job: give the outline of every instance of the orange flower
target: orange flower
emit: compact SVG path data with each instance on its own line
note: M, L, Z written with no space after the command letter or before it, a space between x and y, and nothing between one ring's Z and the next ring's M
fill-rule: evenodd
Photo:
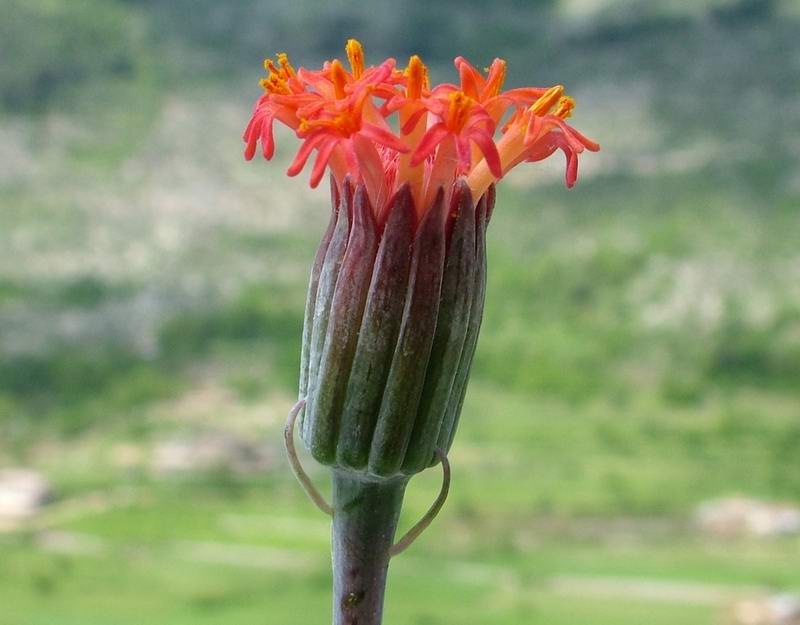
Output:
M250 161L254 156L257 142L261 140L264 157L269 161L274 153L273 125L275 118L290 127L296 128L298 124L296 113L298 105L297 100L279 101L274 98L278 95L293 95L298 99L305 91L305 85L298 77L286 54L278 53L278 66L270 59L264 60L264 67L269 73L268 77L259 81L266 93L257 101L252 118L244 132L243 138L246 143L245 158Z
M563 95L563 87L525 87L502 91L507 69L505 60L495 59L484 74L462 57L454 59L460 84L446 83L430 88L427 69L418 56L412 56L404 72L397 69L393 58L375 66L367 66L362 45L352 38L345 47L349 70L338 60L326 62L320 70L294 69L284 53L264 62L268 75L261 82L265 92L259 99L244 134L246 159L251 159L260 140L264 157L271 160L274 153L273 127L276 120L295 131L302 143L287 172L291 177L300 173L315 152L310 182L314 188L329 168L339 185L350 175L354 183L364 183L377 220L385 216L388 201L399 187L408 182L419 217L441 187L447 192L458 177L465 177L476 200L518 163L542 160L560 148L567 157L566 182L570 188L576 181L578 157L584 150L596 151L600 148L565 122L574 108L574 100ZM397 114L400 133L394 132L390 119ZM511 117L496 135L501 120L511 110Z
M601 147L564 122L571 115L576 103L572 98L563 96L564 87L559 85L549 89L543 94L528 108L523 111L518 111L505 126L503 136L497 145L503 174L522 162L534 162L546 158L558 149L562 149L567 159L566 184L570 189L577 179L578 155L586 149L597 152ZM469 174L468 181L475 195L480 196L498 178L488 165L482 162Z
M470 142L474 142L483 154L492 170L498 177L501 176L499 158L493 139L496 124L485 109L475 100L461 91L453 91L445 96L435 96L424 100L425 108L441 120L428 127L412 156L412 164L418 164L433 154L437 147L448 137L453 137L457 151L459 163L457 170L459 174L468 173L472 167L472 158L470 150Z
M505 81L506 71L506 62L502 59L496 58L490 67L486 69L487 74L486 78L471 64L464 57L457 57L454 62L456 68L459 72L461 85L460 89L481 103L489 113L496 125L510 106L521 108L530 105L545 92L547 88L531 87L514 89L503 92L502 87Z
M318 153L311 177L311 187L317 186L335 150L340 149L345 157L347 165L355 177L359 177L360 170L371 164L363 160L378 157L377 147L386 148L400 153L408 151L408 147L394 135L385 120L378 112L371 99L375 84L382 82L391 75L392 65L387 62L375 70L363 74L362 78L352 81L338 60L330 64L329 78L321 78L331 84L317 83L321 87L327 87L324 95L320 94L317 100L296 110L300 119L297 131L298 137L303 138L304 142L287 172L289 176L297 175L304 167L312 151L316 149Z

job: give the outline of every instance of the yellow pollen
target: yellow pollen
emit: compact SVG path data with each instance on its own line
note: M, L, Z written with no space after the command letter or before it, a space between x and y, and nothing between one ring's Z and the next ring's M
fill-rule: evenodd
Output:
M283 80L284 78L281 71L275 64L271 59L266 59L264 63L265 68L269 73L269 79L274 79Z
M349 136L358 131L360 126L356 117L351 113L343 112L332 119L322 119L312 120L302 119L298 127L298 132L305 133L316 128L323 128L336 131L345 136Z
M336 117L334 121L335 127L348 137L359 129L359 125L352 115L342 113Z
M355 79L359 79L362 75L365 68L365 64L363 48L360 42L355 39L349 39L345 47L346 54L352 69L352 73Z
M457 133L461 132L469 117L469 113L471 108L474 103L474 100L461 91L455 91L449 95L449 104L448 115L446 125L451 132Z
M405 72L407 80L406 97L410 99L420 99L423 89L427 89L428 85L428 70L418 55L412 55L409 60L408 66Z
M347 81L347 76L346 71L340 61L337 59L331 63L331 77L334 87L336 99L342 99L346 97L345 88Z
M563 119L567 119L571 116L576 104L574 99L568 96L564 96L559 100L555 110L553 114Z
M541 116L549 113L552 108L559 100L563 94L564 88L562 85L557 85L547 90L529 109L532 113L538 116Z
M289 61L287 53L278 53L277 57L281 68L288 78L295 77L296 73L294 68Z
M287 83L289 79L295 76L294 68L291 66L285 53L277 54L279 67L272 59L265 59L264 64L264 68L269 74L267 78L260 80L260 84L268 93L289 94L290 92Z

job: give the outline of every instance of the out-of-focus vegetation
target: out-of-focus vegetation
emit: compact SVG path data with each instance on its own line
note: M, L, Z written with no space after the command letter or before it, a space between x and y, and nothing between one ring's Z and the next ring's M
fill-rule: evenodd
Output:
M63 107L64 100L72 97L89 83L112 80L133 80L141 69L146 48L143 39L145 23L138 15L120 3L100 0L77 0L69 2L54 2L50 0L3 0L3 18L0 27L0 54L4 60L0 68L0 100L5 108L13 112L38 111L46 107Z
M0 624L76 623L323 623L328 611L327 525L303 499L282 460L280 432L295 389L307 271L326 216L326 197L282 176L291 146L272 164L242 162L239 135L256 94L261 58L281 49L311 64L338 54L347 36L361 38L371 59L422 53L440 79L452 75L451 57L463 53L480 65L508 57L511 83L564 83L578 99L576 125L603 144L601 155L587 155L577 188L565 191L558 162L514 174L503 184L490 231L489 291L484 325L460 432L452 453L455 476L451 502L428 534L393 566L388 621L421 625L489 623L566 625L719 623L733 599L755 589L799 590L798 539L711 541L688 523L696 504L739 492L764 499L800 500L800 181L796 165L800 151L800 13L791 0L611 1L372 3L350 1L297 3L127 0L0 0L0 466L33 466L54 484L55 500L21 529L0 533ZM209 434L231 433L267 454L256 470L200 467L178 472L162 460L170 443ZM414 480L403 519L406 527L429 503L438 478L433 471Z

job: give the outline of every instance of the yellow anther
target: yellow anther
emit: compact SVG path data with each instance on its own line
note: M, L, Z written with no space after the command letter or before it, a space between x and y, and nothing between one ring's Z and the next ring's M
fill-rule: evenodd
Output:
M294 68L289 61L287 53L282 52L277 54L278 61L281 68L285 73L287 78L295 77L296 73Z
M332 119L316 119L312 120L302 119L298 127L298 132L303 133L307 133L315 129L326 129L329 131L334 131L345 136L350 136L359 130L360 126L358 118L354 114L347 112L343 112Z
M347 73L340 61L337 59L332 62L330 67L331 71L331 80L334 86L335 94L336 99L342 99L346 97L345 87L347 83Z
M564 96L559 99L559 101L553 114L563 119L567 119L571 116L576 104L574 99L568 96Z
M547 90L529 109L534 115L541 116L549 113L552 108L559 100L563 94L564 88L562 85L557 85Z
M449 95L449 104L448 115L446 125L451 132L458 133L462 130L468 119L470 110L474 104L474 100L461 91L455 91Z
M345 49L352 71L352 73L355 79L359 79L363 74L365 67L365 62L363 48L360 42L355 39L348 39Z
M270 74L265 78L260 81L261 86L267 91L271 93L289 94L290 91L287 85L287 81L296 75L294 69L289 62L286 53L280 53L277 55L278 61L278 65L271 59L264 59L264 68Z
M285 82L276 76L274 75L260 81L260 84L264 90L270 93L283 94L289 94L290 92Z
M407 80L406 93L406 97L410 99L419 99L422 95L423 89L428 89L428 69L418 55L412 55L409 60L408 66L405 72Z

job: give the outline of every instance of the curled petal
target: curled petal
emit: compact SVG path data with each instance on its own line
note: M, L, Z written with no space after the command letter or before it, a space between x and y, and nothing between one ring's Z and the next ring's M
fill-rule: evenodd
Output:
M310 188L316 188L321 180L324 174L331 157L333 151L337 145L337 141L329 138L319 146L317 156L311 173L310 184Z
M287 173L289 177L295 176L301 172L304 167L314 148L318 147L326 138L325 132L318 132L307 137L301 146L295 158L288 168Z
M246 146L244 153L246 160L250 160L254 157L258 141L261 140L265 158L268 160L272 157L274 150L274 144L272 138L272 129L274 118L274 113L269 109L262 108L255 113L244 132L243 136Z
M459 72L461 85L461 90L466 94L474 99L478 99L485 80L478 70L463 57L459 56L454 61L456 67Z
M578 155L573 151L564 149L563 150L567 160L567 165L565 177L565 183L568 188L572 188L577 180L578 172Z
M439 122L428 128L418 144L417 148L412 156L411 163L412 166L417 166L433 153L436 148L450 133L446 126L443 122Z
M260 124L257 127L256 122L251 121L244 134L244 140L246 143L244 154L246 160L250 161L254 157L259 136Z
M502 93L500 97L507 99L517 106L521 107L530 106L543 95L547 92L547 88L539 87L522 87L508 90Z
M577 180L578 170L578 158L579 150L574 149L574 147L563 133L551 131L526 154L525 160L529 162L534 162L543 160L553 154L557 149L561 149L565 156L566 160L565 183L568 188L572 188Z
M600 149L600 145L586 137L574 128L572 126L568 126L565 124L563 124L569 128L569 133L591 152L598 152Z
M470 128L478 126L483 126L488 133L493 134L495 129L496 125L492 118L483 106L476 104L469 111L470 119L465 126L466 128Z
M475 129L470 135L470 139L477 145L484 157L491 173L497 178L502 177L502 169L500 157L495 143L490 133Z
M564 135L556 135L553 139L555 147L562 150L566 159L565 183L568 188L572 188L577 180L578 172L578 152L574 150L566 139Z
M559 128L572 148L578 152L582 152L585 148L595 152L599 150L600 146L580 133L571 126L567 124L560 118L556 116L547 116L548 121Z
M381 108L381 112L385 117L390 115L401 109L408 103L408 99L404 96L400 94L396 94L388 99Z
M408 134L412 132L416 126L423 115L428 112L426 108L421 105L418 109L413 112L401 127L401 132L404 134Z
M506 62L502 59L496 58L493 62L489 69L488 74L481 91L481 101L498 95L505 80L506 70Z
M274 154L274 149L275 147L273 133L273 125L275 117L274 115L269 115L264 118L260 135L260 139L262 146L263 157L267 160L271 160Z
M327 99L333 99L335 96L332 82L325 76L331 72L324 70L320 72L308 70L304 68L300 68L297 72L298 79L302 81L304 85L312 88Z
M247 141L253 127L260 118L263 113L264 107L264 103L268 100L267 96L262 96L254 107L253 113L243 133L242 139L246 142Z
M312 118L325 108L326 104L323 100L319 100L311 101L297 109L297 116L301 118Z

